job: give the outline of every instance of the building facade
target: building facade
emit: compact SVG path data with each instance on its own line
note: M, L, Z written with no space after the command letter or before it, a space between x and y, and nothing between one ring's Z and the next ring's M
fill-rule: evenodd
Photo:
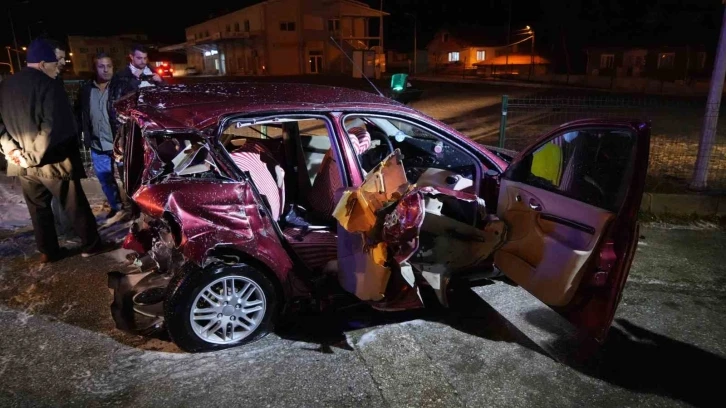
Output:
M369 29L371 19L381 19L386 14L363 3L351 0L269 0L186 28L186 43L161 48L161 51L186 51L188 67L194 67L199 73L225 75L287 75L314 74L326 72L347 73L352 72L352 65L336 46L331 37L351 56L356 51L368 51L381 55L383 51L380 46L381 36ZM380 57L381 65L385 59Z
M591 47L586 50L587 56L587 75L594 76L621 77L643 77L667 81L673 81L709 78L713 65L713 54L709 55L704 46L698 45L696 46L658 46L636 47Z
M69 53L67 57L71 62L69 68L71 68L74 74L78 75L91 74L94 70L94 64L93 60L97 53L104 53L111 57L115 67L120 67L128 63L128 56L131 46L135 43L144 43L148 42L147 36L143 34L130 34L128 35L122 35L103 37L75 36L68 36Z
M456 28L445 28L438 31L427 45L428 66L432 72L444 74L460 74L469 71L488 76L508 76L540 75L547 72L551 62L537 53L533 47L531 40L526 39L522 40L522 35L513 35L508 40L506 28L461 26ZM509 46L507 40L512 41Z

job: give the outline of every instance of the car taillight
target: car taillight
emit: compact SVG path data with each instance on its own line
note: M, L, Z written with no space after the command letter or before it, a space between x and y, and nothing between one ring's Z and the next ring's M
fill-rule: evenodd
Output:
M158 74L163 74L163 69L159 68L158 70Z

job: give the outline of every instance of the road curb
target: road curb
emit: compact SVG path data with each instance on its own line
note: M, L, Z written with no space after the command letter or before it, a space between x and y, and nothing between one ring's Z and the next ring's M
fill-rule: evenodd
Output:
M665 214L674 215L679 215L718 216L722 216L726 215L726 197L722 196L713 196L693 194L672 194L644 193L641 205L641 211L659 215Z

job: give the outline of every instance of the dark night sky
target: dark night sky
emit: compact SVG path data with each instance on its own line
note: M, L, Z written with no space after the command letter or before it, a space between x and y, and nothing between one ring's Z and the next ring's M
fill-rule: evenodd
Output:
M384 10L392 14L385 22L386 36L386 48L408 50L413 48L413 21L404 12L416 13L418 20L418 46L422 50L435 31L445 24L474 24L506 27L510 1L512 5L512 30L531 24L537 31L537 48L541 52L555 56L562 53L564 41L571 55L581 54L584 45L596 43L631 43L656 40L669 43L683 42L704 44L711 49L715 47L724 7L719 0L476 0L465 1L447 0L384 0ZM0 7L5 23L0 26L0 42L4 45L13 45L7 10L12 9L19 46L27 45L29 23L34 35L44 30L52 37L63 40L67 34L101 35L128 32L143 32L151 36L153 40L165 43L184 42L184 27L203 21L212 15L236 10L260 1L249 0L198 2L194 7L183 7L179 1L173 6L161 1L135 2L102 2L74 3L72 7L66 5L71 2L30 0L30 4L19 4L23 0L5 0ZM380 8L380 0L363 1L376 8Z

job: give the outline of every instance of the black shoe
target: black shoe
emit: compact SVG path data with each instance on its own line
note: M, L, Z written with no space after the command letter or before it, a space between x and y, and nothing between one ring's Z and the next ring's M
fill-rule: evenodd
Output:
M109 242L99 241L95 246L88 250L81 252L81 256L85 258L97 255L103 253L108 252L115 249L113 244Z
M69 255L70 251L64 247L60 247L56 252L49 254L41 253L40 258L40 263L42 264L53 263L61 260Z

